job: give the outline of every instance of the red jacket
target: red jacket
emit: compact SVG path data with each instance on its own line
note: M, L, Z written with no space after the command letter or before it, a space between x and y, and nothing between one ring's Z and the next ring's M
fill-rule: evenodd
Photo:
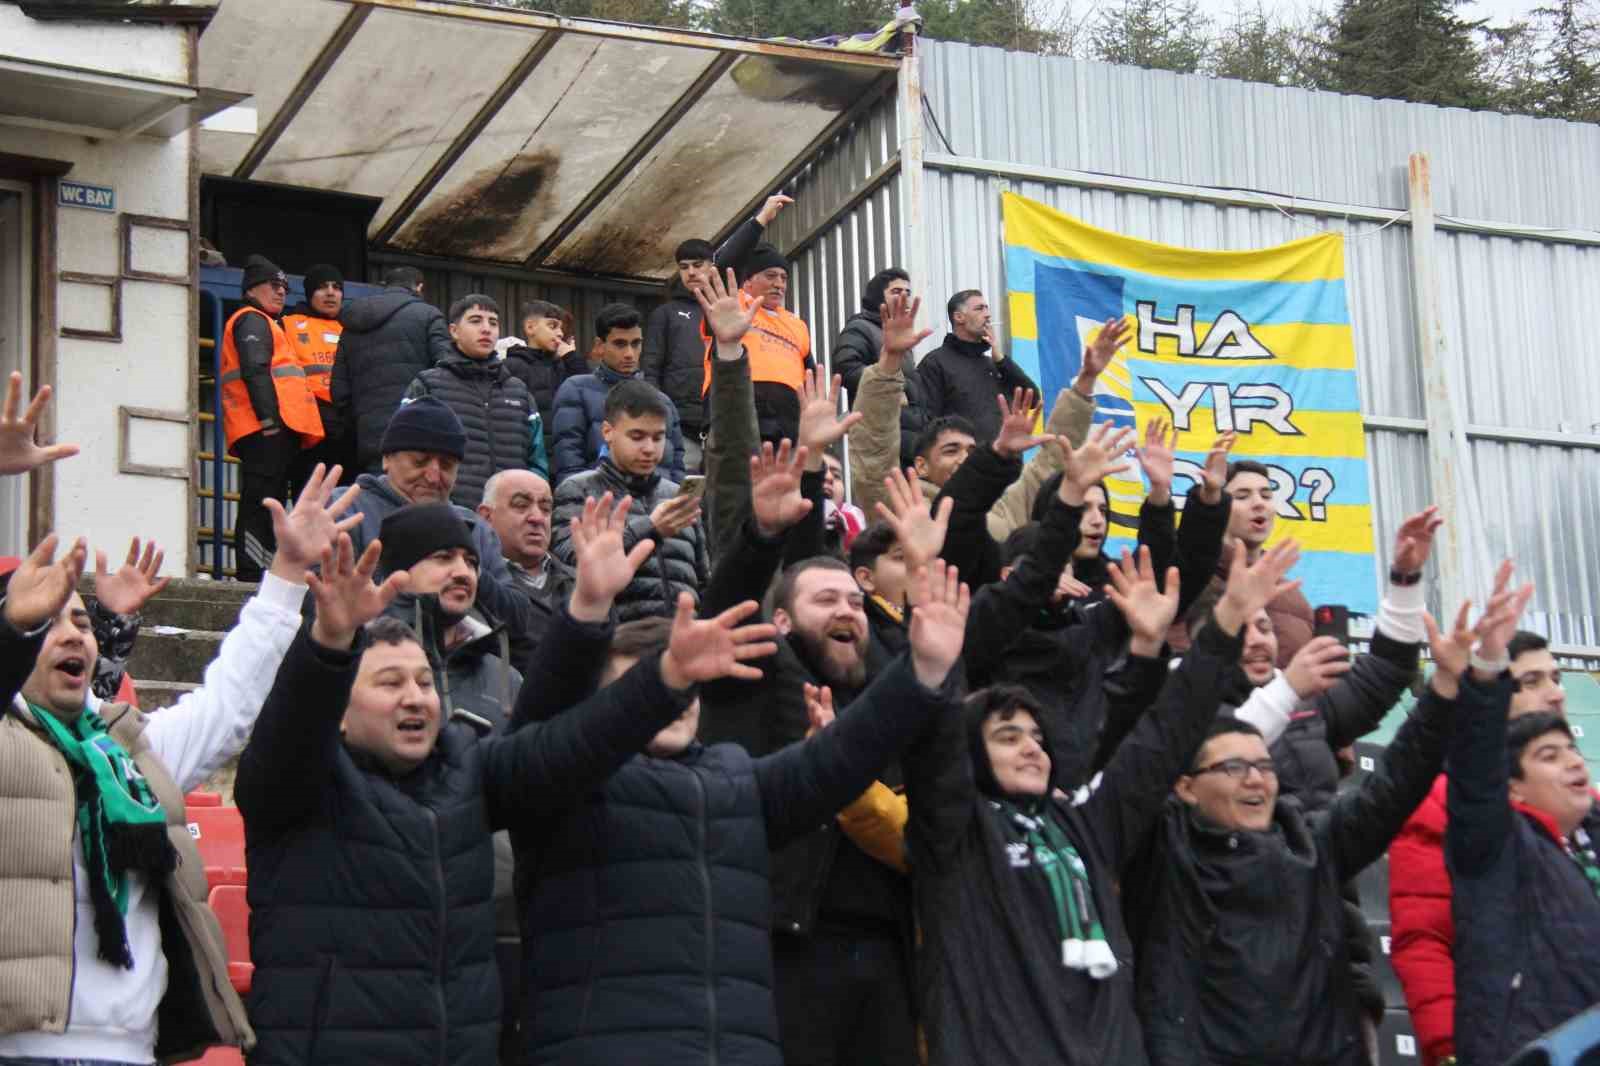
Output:
M1453 963L1454 926L1452 912L1452 884L1445 865L1443 841L1448 819L1446 803L1447 778L1442 774L1389 847L1392 963L1404 989L1413 1026L1427 1066L1455 1053L1454 1042L1455 985ZM1548 816L1520 803L1512 806L1531 817L1559 842L1562 833Z
M1390 846L1390 906L1393 966L1402 984L1425 1066L1431 1066L1453 1053L1455 989L1453 963L1452 889L1444 858L1443 840L1447 822L1446 796L1447 778L1441 774L1426 797L1407 821Z

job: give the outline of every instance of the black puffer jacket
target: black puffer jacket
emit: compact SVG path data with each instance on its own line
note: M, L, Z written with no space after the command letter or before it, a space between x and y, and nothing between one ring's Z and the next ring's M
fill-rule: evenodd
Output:
M684 432L697 438L705 422L703 392L707 343L701 332L702 310L675 274L669 289L669 300L653 310L646 320L640 366L642 377L663 392L677 408Z
M782 1062L773 999L768 851L810 831L855 797L926 723L954 710L954 686L935 693L921 687L904 656L885 669L829 730L758 759L735 744L693 745L673 758L635 757L602 786L548 811L537 832L518 835L519 876L523 881L526 1063L601 1066L639 1062L662 1066L777 1066ZM582 643L583 630L563 612L555 639L566 656L601 662L609 638Z
M338 318L343 327L330 387L333 403L340 413L345 430L354 434L358 472L377 473L381 470L381 439L410 382L418 373L455 352L442 311L408 289L392 287L374 295L345 302Z
M964 416L976 426L978 443L992 441L999 430L1000 418L996 397L1003 394L1009 401L1015 388L1033 389L1037 397L1038 388L1012 358L1006 358L996 365L986 343L963 341L951 333L946 335L943 345L923 358L917 368L928 420L950 415Z
M865 368L877 364L882 348L882 331L880 315L875 311L859 311L850 316L835 343L830 355L832 372L840 375L853 403ZM900 463L902 468L914 465L916 440L928 422L921 379L913 362L907 359L901 368L905 383L905 402L900 411L901 440Z
M1457 737L1450 753L1445 856L1453 886L1455 985L1455 1049L1461 1064L1504 1064L1520 1046L1600 1002L1600 955L1593 946L1600 927L1600 898L1561 838L1560 828L1544 813L1509 802L1505 732L1512 682L1507 674L1485 687L1463 678Z
M1047 893L1013 862L1000 811L978 784L977 764L986 754L969 741L969 725L960 714L942 718L904 758L910 813L905 835L923 940L917 968L929 1066L1040 1066L1142 1066L1147 1060L1134 1005L1136 970L1119 900L1119 881L1157 823L1168 792L1207 729L1222 672L1240 653L1241 641L1211 626L1197 639L1196 650L1167 679L1159 697L1106 767L1099 787L1077 806L1056 794L1039 802L1039 814L1055 822L1085 862L1095 905L1120 969L1102 981L1063 966L1058 917Z
M555 497L553 552L566 564L577 563L570 530L571 519L581 515L585 501L611 492L615 500L631 496L631 509L623 542L629 551L643 538L657 539L657 546L616 601L617 616L623 621L655 616L671 616L681 591L690 591L697 602L709 576L709 562L703 522L698 522L669 538L659 538L649 518L656 506L674 497L679 485L656 473L643 477L625 475L607 459L596 469L575 475L559 484Z
M596 786L682 711L686 700L663 685L656 660L649 660L563 718L521 730L515 737L482 739L465 724L445 723L431 755L412 772L396 778L339 737L360 654L319 648L303 630L285 660L240 762L236 794L246 831L253 982L248 1008L259 1041L250 1058L255 1065L348 1062L464 1066L495 1062L500 1030L500 988L495 956L493 830L526 824L554 805Z
M493 359L475 360L458 352L417 375L405 393L407 401L429 394L443 401L456 413L466 431L466 455L459 466L451 500L459 506L474 508L482 501L483 487L493 474L507 469L529 469L548 478L542 420L525 384L506 369L505 363Z
M1124 881L1124 905L1138 942L1139 1007L1152 1066L1269 1063L1285 1066L1363 1066L1367 1060L1360 1027L1360 1007L1350 980L1341 885L1380 857L1428 790L1443 761L1457 709L1431 693L1402 727L1376 770L1359 788L1340 794L1325 810L1308 815L1293 797L1279 797L1271 829L1259 832L1222 830L1174 797L1168 801L1161 826L1146 853Z
M506 350L504 364L510 374L523 382L534 401L543 425L545 453L547 457L553 455L554 441L554 406L556 393L567 378L589 372L588 365L582 356L575 351L560 359L549 353L522 344Z

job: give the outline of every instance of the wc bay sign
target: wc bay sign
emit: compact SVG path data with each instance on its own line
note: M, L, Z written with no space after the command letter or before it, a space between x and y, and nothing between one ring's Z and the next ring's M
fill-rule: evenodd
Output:
M58 204L67 207L74 207L107 212L115 212L115 189L111 187L64 180L58 183Z

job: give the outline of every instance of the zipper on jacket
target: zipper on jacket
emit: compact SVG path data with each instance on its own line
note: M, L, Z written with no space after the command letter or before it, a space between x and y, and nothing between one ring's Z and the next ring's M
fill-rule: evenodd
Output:
M448 1020L446 999L444 990L445 970L445 941L447 914L445 884L437 813L431 808L424 808L427 813L433 840L433 861L438 898L437 903L438 931L435 956L435 992L441 1021L440 1028L439 1063L443 1066L448 1062Z
M707 858L709 846L709 821L705 785L697 768L690 768L696 787L700 826L700 841L697 858L702 887L706 945L706 985L708 1016L708 1066L716 1066L718 1059L718 1022L717 1017L714 918L711 881Z

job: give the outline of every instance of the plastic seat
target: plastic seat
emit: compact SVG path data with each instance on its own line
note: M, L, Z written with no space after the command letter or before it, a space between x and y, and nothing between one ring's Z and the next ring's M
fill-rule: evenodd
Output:
M1386 921L1373 921L1368 924L1375 943L1373 966L1374 976L1384 996L1386 1009L1405 1009L1407 1005L1403 987L1393 967L1391 925Z
M214 807L193 807L186 809L188 827L201 855L209 884L213 887L221 885L244 885L246 881L245 841L242 820L236 807L219 805Z
M186 808L210 808L222 806L222 797L219 793L197 790L184 795Z
M248 927L250 910L247 900L246 889L243 885L223 884L212 888L207 899L221 926L227 951L230 982L241 996L249 993L253 972L253 965L250 960Z
M244 1066L244 1057L238 1048L230 1047L216 1047L208 1050L200 1059L188 1060L201 1066Z
M1379 1034L1379 1066L1414 1066L1421 1061L1419 1047L1407 1010L1387 1010Z

